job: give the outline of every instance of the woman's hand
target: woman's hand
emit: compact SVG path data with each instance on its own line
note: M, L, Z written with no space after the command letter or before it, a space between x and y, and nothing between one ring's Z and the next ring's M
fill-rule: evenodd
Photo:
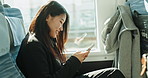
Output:
M81 63L83 62L90 52L90 51L83 52L82 51L74 53L73 57L74 56L77 57Z
M142 65L142 69L140 74L141 76L145 74L144 73L146 72L147 65L147 61L146 57L142 57L141 61Z

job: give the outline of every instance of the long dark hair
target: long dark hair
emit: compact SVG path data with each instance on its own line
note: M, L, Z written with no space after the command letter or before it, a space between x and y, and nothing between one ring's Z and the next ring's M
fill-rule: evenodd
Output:
M64 7L57 2L55 1L50 1L50 2L40 8L40 9L32 21L32 22L30 26L29 31L35 33L35 34L40 41L48 48L52 51L48 51L51 52L52 52L52 54L60 59L60 61L65 62L66 60L66 58L65 58L63 53L64 49L64 45L67 41L68 34L69 22L69 16L67 12ZM52 44L50 40L51 40L51 38L49 34L50 30L50 29L47 24L46 19L49 16L47 15L51 15L53 17L60 15L61 14L66 14L66 19L63 25L63 31L60 31L56 39L57 41L57 47L59 51L57 51L53 50L52 46L50 45Z

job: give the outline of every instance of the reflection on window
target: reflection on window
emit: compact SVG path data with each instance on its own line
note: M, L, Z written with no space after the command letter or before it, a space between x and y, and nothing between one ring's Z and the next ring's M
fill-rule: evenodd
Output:
M67 9L70 16L70 28L69 37L68 37L69 39L67 44L66 45L66 49L71 50L73 50L77 48L78 49L86 48L93 43L96 43L96 31L95 14L95 8L94 1L92 0L56 0L58 1Z

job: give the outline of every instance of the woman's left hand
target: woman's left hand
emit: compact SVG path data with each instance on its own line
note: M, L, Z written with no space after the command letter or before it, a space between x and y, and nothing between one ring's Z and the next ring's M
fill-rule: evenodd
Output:
M80 52L76 52L73 56L77 57L81 63L83 62L90 52L91 51L85 51L87 52L78 51Z

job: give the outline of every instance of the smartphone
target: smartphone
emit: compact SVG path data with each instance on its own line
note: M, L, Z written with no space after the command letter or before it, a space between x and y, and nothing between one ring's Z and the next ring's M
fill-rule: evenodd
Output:
M90 44L92 45L85 51L90 51L94 46L94 44Z

